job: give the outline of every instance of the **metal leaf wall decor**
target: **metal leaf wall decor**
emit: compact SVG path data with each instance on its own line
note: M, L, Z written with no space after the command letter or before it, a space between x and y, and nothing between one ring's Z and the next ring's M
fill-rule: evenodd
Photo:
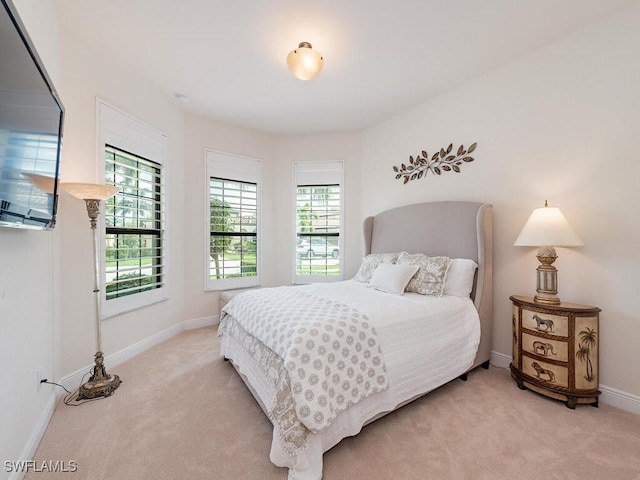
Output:
M404 185L411 180L416 180L425 177L430 172L436 175L441 175L443 171L446 172L453 171L460 174L460 166L464 163L468 163L475 160L469 155L476 149L477 143L473 143L468 149L464 149L464 145L460 145L456 153L452 155L453 144L450 144L446 149L442 148L430 157L424 149L417 157L410 156L408 164L403 163L399 166L393 166L393 170L396 174L394 178L398 179L403 178Z

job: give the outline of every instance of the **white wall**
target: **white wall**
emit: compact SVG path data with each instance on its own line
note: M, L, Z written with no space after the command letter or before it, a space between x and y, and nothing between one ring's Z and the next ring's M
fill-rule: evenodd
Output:
M360 245L362 234L360 208L360 176L361 136L360 132L346 132L309 135L278 136L277 155L277 179L278 183L277 194L274 198L279 214L279 241L275 252L279 259L279 284L291 284L294 258L292 254L295 248L294 230L295 224L293 164L297 162L314 161L332 161L341 160L343 164L344 194L344 247L342 255L344 278L352 278L360 264L363 249Z
M46 378L53 379L55 366L53 339L56 320L59 316L59 305L57 295L58 271L57 273L59 234L57 230L45 232L0 228L0 379L0 417L2 425L0 429L0 450L2 461L20 460L30 442L32 433L37 426L53 395L51 387L43 385L38 393L36 372L40 367ZM35 0L19 0L14 2L21 18L54 84L58 85L60 78L60 34L53 5ZM0 478L9 478L3 463Z
M262 163L262 197L267 200L262 210L262 226L263 240L262 251L266 253L262 257L262 285L272 286L277 283L278 258L267 253L274 249L278 239L276 220L278 216L273 204L267 201L275 195L275 139L269 135L218 123L209 119L193 115L186 115L185 124L185 182L187 186L185 190L185 249L188 253L184 260L185 279L184 283L185 297L185 315L187 319L196 319L218 315L218 292L204 292L205 279L204 275L205 255L205 191L205 170L204 151L208 149L260 159Z
M167 135L169 148L165 171L167 207L168 255L167 277L169 288L169 299L155 305L107 319L102 322L103 352L108 356L185 320L184 315L184 191L185 187L184 172L183 114L172 95L160 91L147 79L134 76L131 69L106 59L69 33L63 30L62 43L62 64L63 70L61 94L66 108L66 120L61 178L65 181L104 182L97 175L98 166L103 160L103 153L97 150L96 98L98 97ZM91 230L84 202L61 192L58 227L62 235L61 270L62 275L60 340L61 374L68 374L91 364L95 352L92 285L93 279Z
M84 203L61 191L59 198L58 221L54 232L38 232L0 229L0 310L2 322L0 341L0 362L2 373L0 448L3 460L23 460L32 454L54 404L53 387L45 385L37 392L36 370L41 368L44 377L54 381L77 370L91 365L95 351L92 282L92 244L88 217ZM169 153L166 167L168 207L170 300L106 320L102 323L103 347L106 357L185 320L184 297L184 173L183 114L172 95L160 91L147 79L137 78L126 68L102 57L82 42L60 29L52 3L39 0L18 0L17 7L63 101L66 112L61 174L63 181L102 181L96 174L102 158L96 148L96 98L99 97L168 135ZM10 473L3 468L0 478L7 478Z
M359 206L359 181L360 133L347 133L277 137L219 123L206 118L188 114L185 121L185 182L188 187L185 191L185 250L189 253L185 257L185 315L187 319L198 319L216 315L218 311L218 292L204 292L205 233L205 210L204 149L209 149L261 159L263 181L262 188L262 286L286 285L292 282L292 252L294 247L293 228L293 194L292 181L293 163L300 161L343 160L347 195L345 199L346 251L358 253L345 255L346 266L345 270L350 277L354 274L360 262L359 240L361 236Z
M536 249L512 246L532 210L548 202L560 207L586 245L578 249L558 249L559 295L565 301L595 305L601 308L600 384L640 396L640 321L640 296L635 290L640 262L640 205L638 192L640 131L640 64L637 60L640 41L640 6L632 7L620 14L549 45L506 66L414 108L364 132L362 182L363 216L399 205L423 201L461 199L487 202L494 204L494 317L493 350L511 356L510 294L535 294ZM474 163L463 164L461 174L450 172L405 184L395 179L392 168L424 149L430 154L451 142L456 146L478 142Z

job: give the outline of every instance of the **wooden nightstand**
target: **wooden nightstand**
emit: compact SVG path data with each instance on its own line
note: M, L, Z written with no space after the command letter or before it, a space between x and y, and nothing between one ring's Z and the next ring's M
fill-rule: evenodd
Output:
M590 404L597 407L599 393L598 368L599 324L599 308L591 306L565 303L558 305L547 305L535 303L531 297L519 296L510 296L513 303L512 317L513 331L513 361L511 365L511 374L521 389L527 388L540 394L566 402L566 406L572 409L578 404Z

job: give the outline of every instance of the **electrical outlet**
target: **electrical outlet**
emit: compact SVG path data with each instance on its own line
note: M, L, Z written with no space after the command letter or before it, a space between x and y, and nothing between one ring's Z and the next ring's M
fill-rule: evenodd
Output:
M38 368L36 374L37 372L37 392L40 392L42 384L43 375L42 368Z

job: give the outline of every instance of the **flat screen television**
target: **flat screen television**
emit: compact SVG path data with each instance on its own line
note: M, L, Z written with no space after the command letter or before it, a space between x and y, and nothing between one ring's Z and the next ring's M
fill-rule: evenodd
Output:
M0 8L0 226L46 230L55 226L59 169L61 155L64 108L28 35L11 0L0 0L2 4Z

